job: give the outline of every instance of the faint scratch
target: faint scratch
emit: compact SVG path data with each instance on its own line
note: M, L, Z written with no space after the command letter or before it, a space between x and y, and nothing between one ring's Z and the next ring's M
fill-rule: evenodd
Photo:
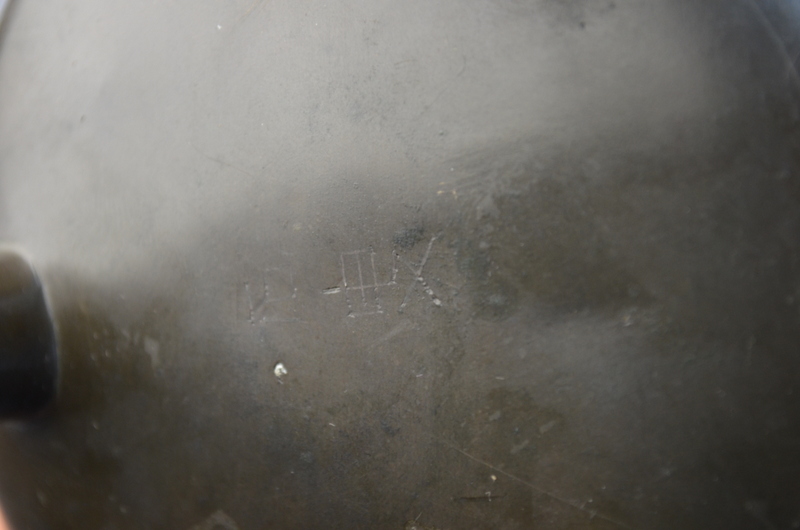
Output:
M467 56L462 54L462 64L460 69L453 78L450 79L431 101L424 106L423 114L429 110L433 105L437 103L442 96L449 90L450 90L455 82L463 75L466 70L467 66Z
M247 11L242 14L236 21L234 25L237 25L249 16L259 5L263 3L263 0L255 0L247 10Z
M783 41L757 2L753 0L749 0L747 3L756 14L760 22L767 32L770 38L773 42L786 65L787 74L792 80L797 88L800 84L800 76L794 63Z
M490 469L497 474L501 474L523 485L540 494L585 513L592 518L600 519L613 524L621 528L629 530L635 530L634 528L622 522L603 515L594 510L587 509L582 505L559 496L543 489L525 480L502 469L492 465L466 452L450 442L440 438L434 437L435 440L461 454L469 459Z
M221 510L218 510L204 521L201 523L191 528L190 530L240 530L235 521Z
M402 320L399 324L395 325L391 330L381 337L381 338L374 342L373 346L376 346L386 342L398 335L414 328L413 324L407 320Z
M252 173L242 168L218 158L209 155L199 149L193 144L189 141L189 145L199 154L208 160L216 163L224 167L228 167L238 172L250 177L255 178L256 176Z

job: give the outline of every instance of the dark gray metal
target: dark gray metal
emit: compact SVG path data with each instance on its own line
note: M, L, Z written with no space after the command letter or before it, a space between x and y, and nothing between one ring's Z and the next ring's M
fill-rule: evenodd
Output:
M0 419L26 417L39 412L55 395L57 369L56 348L52 322L46 304L41 284L35 273L25 259L15 252L0 249Z
M27 249L48 290L60 349L60 391L52 413L33 422L5 426L0 433L0 497L19 529L494 528L768 529L800 526L800 355L800 116L790 4L724 0L504 1L156 2L24 0L8 12L0 56L0 237Z

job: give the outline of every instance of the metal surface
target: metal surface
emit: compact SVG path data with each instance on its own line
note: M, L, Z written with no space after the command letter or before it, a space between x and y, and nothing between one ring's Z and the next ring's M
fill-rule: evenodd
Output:
M0 249L0 419L27 417L39 412L53 399L56 389L57 365L54 329L45 301L40 281L28 262L16 252L6 249Z
M28 249L43 279L55 316L61 354L60 393L52 414L33 423L6 425L0 434L0 494L13 523L24 529L489 528L784 528L800 526L800 412L797 398L800 241L798 99L791 4L738 1L631 1L253 2L52 2L26 0L11 9L0 49L0 237Z

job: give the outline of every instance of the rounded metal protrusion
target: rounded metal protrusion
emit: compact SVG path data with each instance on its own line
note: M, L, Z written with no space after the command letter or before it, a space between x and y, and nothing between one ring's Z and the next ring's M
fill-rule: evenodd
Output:
M52 320L49 314L40 280L29 263L16 252L0 249L0 419L19 418L39 412L55 395L57 367L55 334Z

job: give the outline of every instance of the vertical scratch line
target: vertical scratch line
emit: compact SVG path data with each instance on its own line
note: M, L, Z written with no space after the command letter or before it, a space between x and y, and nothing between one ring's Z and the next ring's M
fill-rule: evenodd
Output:
M356 256L357 267L359 279L359 287L361 291L362 303L364 305L366 305L365 288L363 280L362 270L360 258L360 253L358 253L354 256Z
M373 284L377 290L378 283L376 270L374 256L375 258L375 253L371 251L370 256L371 264L373 279Z
M396 280L398 271L397 262L398 255L396 251L392 250L392 275L390 280L389 285L393 285L396 284Z
M371 250L370 255L370 261L372 270L373 280L373 291L378 312L382 314L382 309L379 296L377 275L374 258L375 256L375 252Z
M249 282L245 282L245 291L247 296L248 308L248 319L251 324L254 324L253 303L251 293L250 294Z
M343 252L340 256L342 275L343 291L344 289L345 299L348 310L348 316L352 314L352 308L348 292L348 285L346 277L345 266L345 260Z

